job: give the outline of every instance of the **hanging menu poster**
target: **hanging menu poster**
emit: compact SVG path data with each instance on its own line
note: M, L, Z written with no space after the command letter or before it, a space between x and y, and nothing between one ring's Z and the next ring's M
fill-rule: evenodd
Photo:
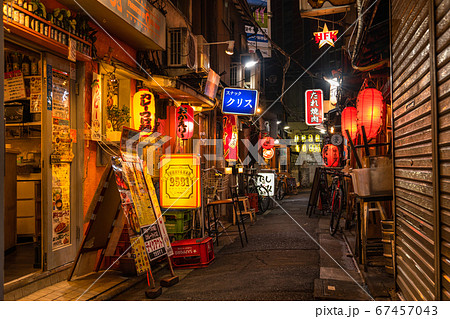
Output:
M52 141L53 151L51 157L52 163L71 162L74 156L72 149L72 139L70 133L70 114L69 91L69 78L68 73L53 69L52 73Z
M52 243L52 250L56 250L64 247L70 245L70 163L52 164Z
M26 99L26 93L23 75L20 70L4 73L4 101L6 102L14 100L22 99Z

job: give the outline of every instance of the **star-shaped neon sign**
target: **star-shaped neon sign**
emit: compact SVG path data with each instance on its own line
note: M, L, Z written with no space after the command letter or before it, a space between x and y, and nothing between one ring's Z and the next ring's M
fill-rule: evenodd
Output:
M319 43L319 47L320 49L323 45L328 44L334 47L334 41L337 41L337 36L338 30L333 30L329 31L327 25L325 24L322 32L314 32L313 34L315 37L316 43Z

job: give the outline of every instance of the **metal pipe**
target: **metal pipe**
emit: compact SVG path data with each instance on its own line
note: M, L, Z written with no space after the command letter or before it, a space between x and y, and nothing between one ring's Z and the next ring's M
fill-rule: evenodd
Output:
M439 120L438 105L437 88L436 41L435 3L434 0L429 1L429 29L430 53L429 51L430 60L431 114L432 153L432 174L433 196L433 203L434 223L433 227L434 235L434 250L435 300L441 300L441 253L440 248L441 244L440 227L440 187L439 178L440 174L439 163Z
M4 300L4 232L5 234L4 225L4 213L5 215L4 206L4 188L5 166L5 134L4 111L4 62L4 36L3 19L1 19L0 26L0 62L0 108L0 128L2 131L0 135L0 300Z

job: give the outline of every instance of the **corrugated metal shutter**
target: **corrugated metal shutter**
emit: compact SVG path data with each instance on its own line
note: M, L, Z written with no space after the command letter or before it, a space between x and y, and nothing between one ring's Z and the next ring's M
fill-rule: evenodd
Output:
M440 230L441 234L441 296L442 300L450 300L450 44L450 0L442 0L435 3L436 41L437 97L437 103L439 115L439 131L440 175L440 216L441 226Z
M392 26L393 122L394 134L394 187L396 219L396 258L397 284L404 297L409 300L435 300L435 269L433 199L432 169L432 132L430 66L429 2L425 0L414 1L404 0L391 0Z

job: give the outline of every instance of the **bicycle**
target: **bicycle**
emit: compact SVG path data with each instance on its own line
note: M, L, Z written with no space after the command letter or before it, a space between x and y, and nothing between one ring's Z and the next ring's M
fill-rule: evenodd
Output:
M251 174L245 173L244 176L249 177L248 180L244 181L244 189L247 194L257 194L258 200L258 209L257 214L263 214L268 208L270 203L270 199L269 192L265 186L257 184L257 175L255 170L251 170Z
M276 192L275 196L277 200L282 200L285 196L287 192L287 184L285 180L286 179L286 175L282 173L278 174L277 173L277 178L278 182L277 183Z
M346 195L344 191L344 177L348 177L348 175L340 171L332 170L327 170L333 177L330 189L331 190L330 213L331 213L329 231L330 235L334 236L339 228L341 215L344 208L346 204Z

